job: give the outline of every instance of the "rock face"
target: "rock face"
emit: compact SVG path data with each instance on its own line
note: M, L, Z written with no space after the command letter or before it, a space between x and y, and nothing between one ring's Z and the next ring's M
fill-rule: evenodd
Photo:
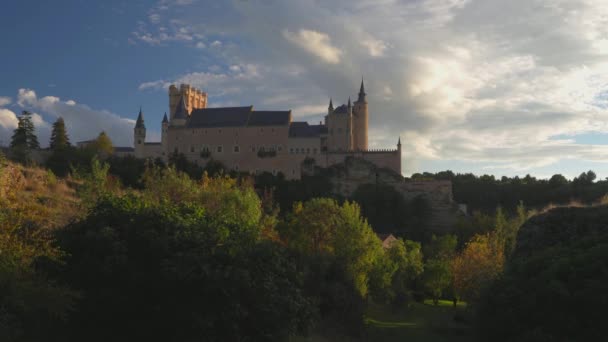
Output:
M381 184L391 186L403 195L405 200L409 201L419 196L427 200L431 207L431 214L429 227L432 231L440 233L452 231L458 216L457 206L453 201L451 181L443 180L431 180L415 181L407 180L402 176L389 169L379 168L371 162L358 158L347 158L344 163L333 166L328 169L315 169L315 172L326 173L332 185L333 192L348 199L360 185L369 184Z

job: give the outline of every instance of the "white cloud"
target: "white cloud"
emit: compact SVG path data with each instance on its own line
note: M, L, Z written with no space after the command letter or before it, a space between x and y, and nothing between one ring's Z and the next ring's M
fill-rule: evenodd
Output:
M370 56L375 57L379 57L384 56L385 51L388 47L388 46L384 41L380 40L373 39L369 39L361 42L361 46L362 45L367 48L370 55Z
M283 35L287 40L313 55L318 57L326 63L335 64L340 62L340 58L342 54L342 51L332 45L329 35L324 33L312 30L301 29L297 32L291 32L288 30L283 30Z
M18 89L17 103L23 108L30 111L40 111L43 115L34 112L31 119L36 127L39 140L42 146L47 146L50 133L51 125L60 116L64 118L69 136L72 142L91 139L98 135L102 131L106 131L116 146L131 146L134 120L121 117L116 114L103 110L96 110L82 104L77 104L74 100L63 101L59 98L54 96L38 97L35 91L30 89ZM13 112L7 111L11 113L0 112L1 124L14 125L14 119L9 115Z
M1 97L0 95L0 106L5 106L11 104L12 101L10 97Z
M0 126L5 129L9 129L11 130L16 128L18 123L18 120L15 114L15 113L8 109L2 108L0 108Z
M317 121L316 112L324 113L328 96L337 105L356 93L361 75L365 76L370 112L370 142L375 147L394 146L397 136L402 136L405 173L417 172L428 162L452 160L471 165L478 170L498 169L507 172L546 167L564 160L597 162L608 161L605 145L579 144L572 139L555 140L555 136L571 136L593 132L608 134L608 34L606 22L608 10L604 0L488 0L480 1L458 0L336 0L329 2L282 1L278 2L227 2L212 8L203 4L191 4L187 13L168 10L160 25L168 25L170 32L179 32L179 27L186 27L191 36L214 37L203 42L208 46L215 40L245 42L244 47L223 44L222 48L201 51L205 59L223 65L174 76L171 81L193 82L210 93L210 103L247 103L281 109L294 108L294 115ZM167 80L143 82L139 89L159 89L169 84ZM238 71L245 65L253 65L255 72ZM226 16L246 19L226 22ZM184 42L186 46L195 47L193 42ZM171 24L171 16L180 20ZM278 13L269 19L268 13Z

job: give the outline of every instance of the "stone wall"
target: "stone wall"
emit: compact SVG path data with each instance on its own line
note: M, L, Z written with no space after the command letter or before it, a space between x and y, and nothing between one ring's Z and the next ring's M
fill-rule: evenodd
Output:
M325 171L329 176L333 191L337 194L347 198L351 197L353 193L360 185L369 184L377 184L389 185L401 193L408 202L420 195L427 200L431 208L431 215L429 223L429 229L438 233L452 231L459 215L458 206L453 200L451 181L439 180L412 181L405 178L391 169L378 167L374 163L361 158L347 157L343 163L332 166ZM321 168L315 172L323 172Z

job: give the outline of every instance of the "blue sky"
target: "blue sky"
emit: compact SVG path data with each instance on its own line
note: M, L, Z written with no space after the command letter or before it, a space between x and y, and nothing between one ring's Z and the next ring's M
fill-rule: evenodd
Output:
M41 142L48 141L50 126L57 116L64 116L73 141L88 139L105 129L117 145L131 145L133 120L142 104L148 129L148 140L158 140L161 116L167 109L166 87L172 83L190 83L208 92L210 106L245 105L268 109L291 109L298 120L320 121L331 96L337 105L356 95L361 77L365 77L370 109L370 142L373 147L392 147L400 135L404 146L403 174L450 169L457 172L490 173L498 176L531 174L546 178L557 172L571 177L592 168L601 178L608 177L608 24L608 7L600 0L345 0L233 0L158 0L154 1L16 1L0 3L0 144L7 144L16 123L16 115L25 109L34 112Z

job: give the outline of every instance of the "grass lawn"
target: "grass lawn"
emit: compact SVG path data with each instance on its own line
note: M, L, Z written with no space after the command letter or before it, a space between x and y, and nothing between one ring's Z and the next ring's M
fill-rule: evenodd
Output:
M440 301L437 306L433 305L431 300L424 303L413 303L409 307L395 310L389 306L371 304L366 315L366 335L359 339L350 338L342 336L327 336L327 334L319 334L306 338L300 338L293 340L299 342L316 342L337 341L346 342L373 341L444 342L464 342L473 340L469 327L465 324L454 321L454 314L464 311L465 304L461 303L455 309L451 301Z

